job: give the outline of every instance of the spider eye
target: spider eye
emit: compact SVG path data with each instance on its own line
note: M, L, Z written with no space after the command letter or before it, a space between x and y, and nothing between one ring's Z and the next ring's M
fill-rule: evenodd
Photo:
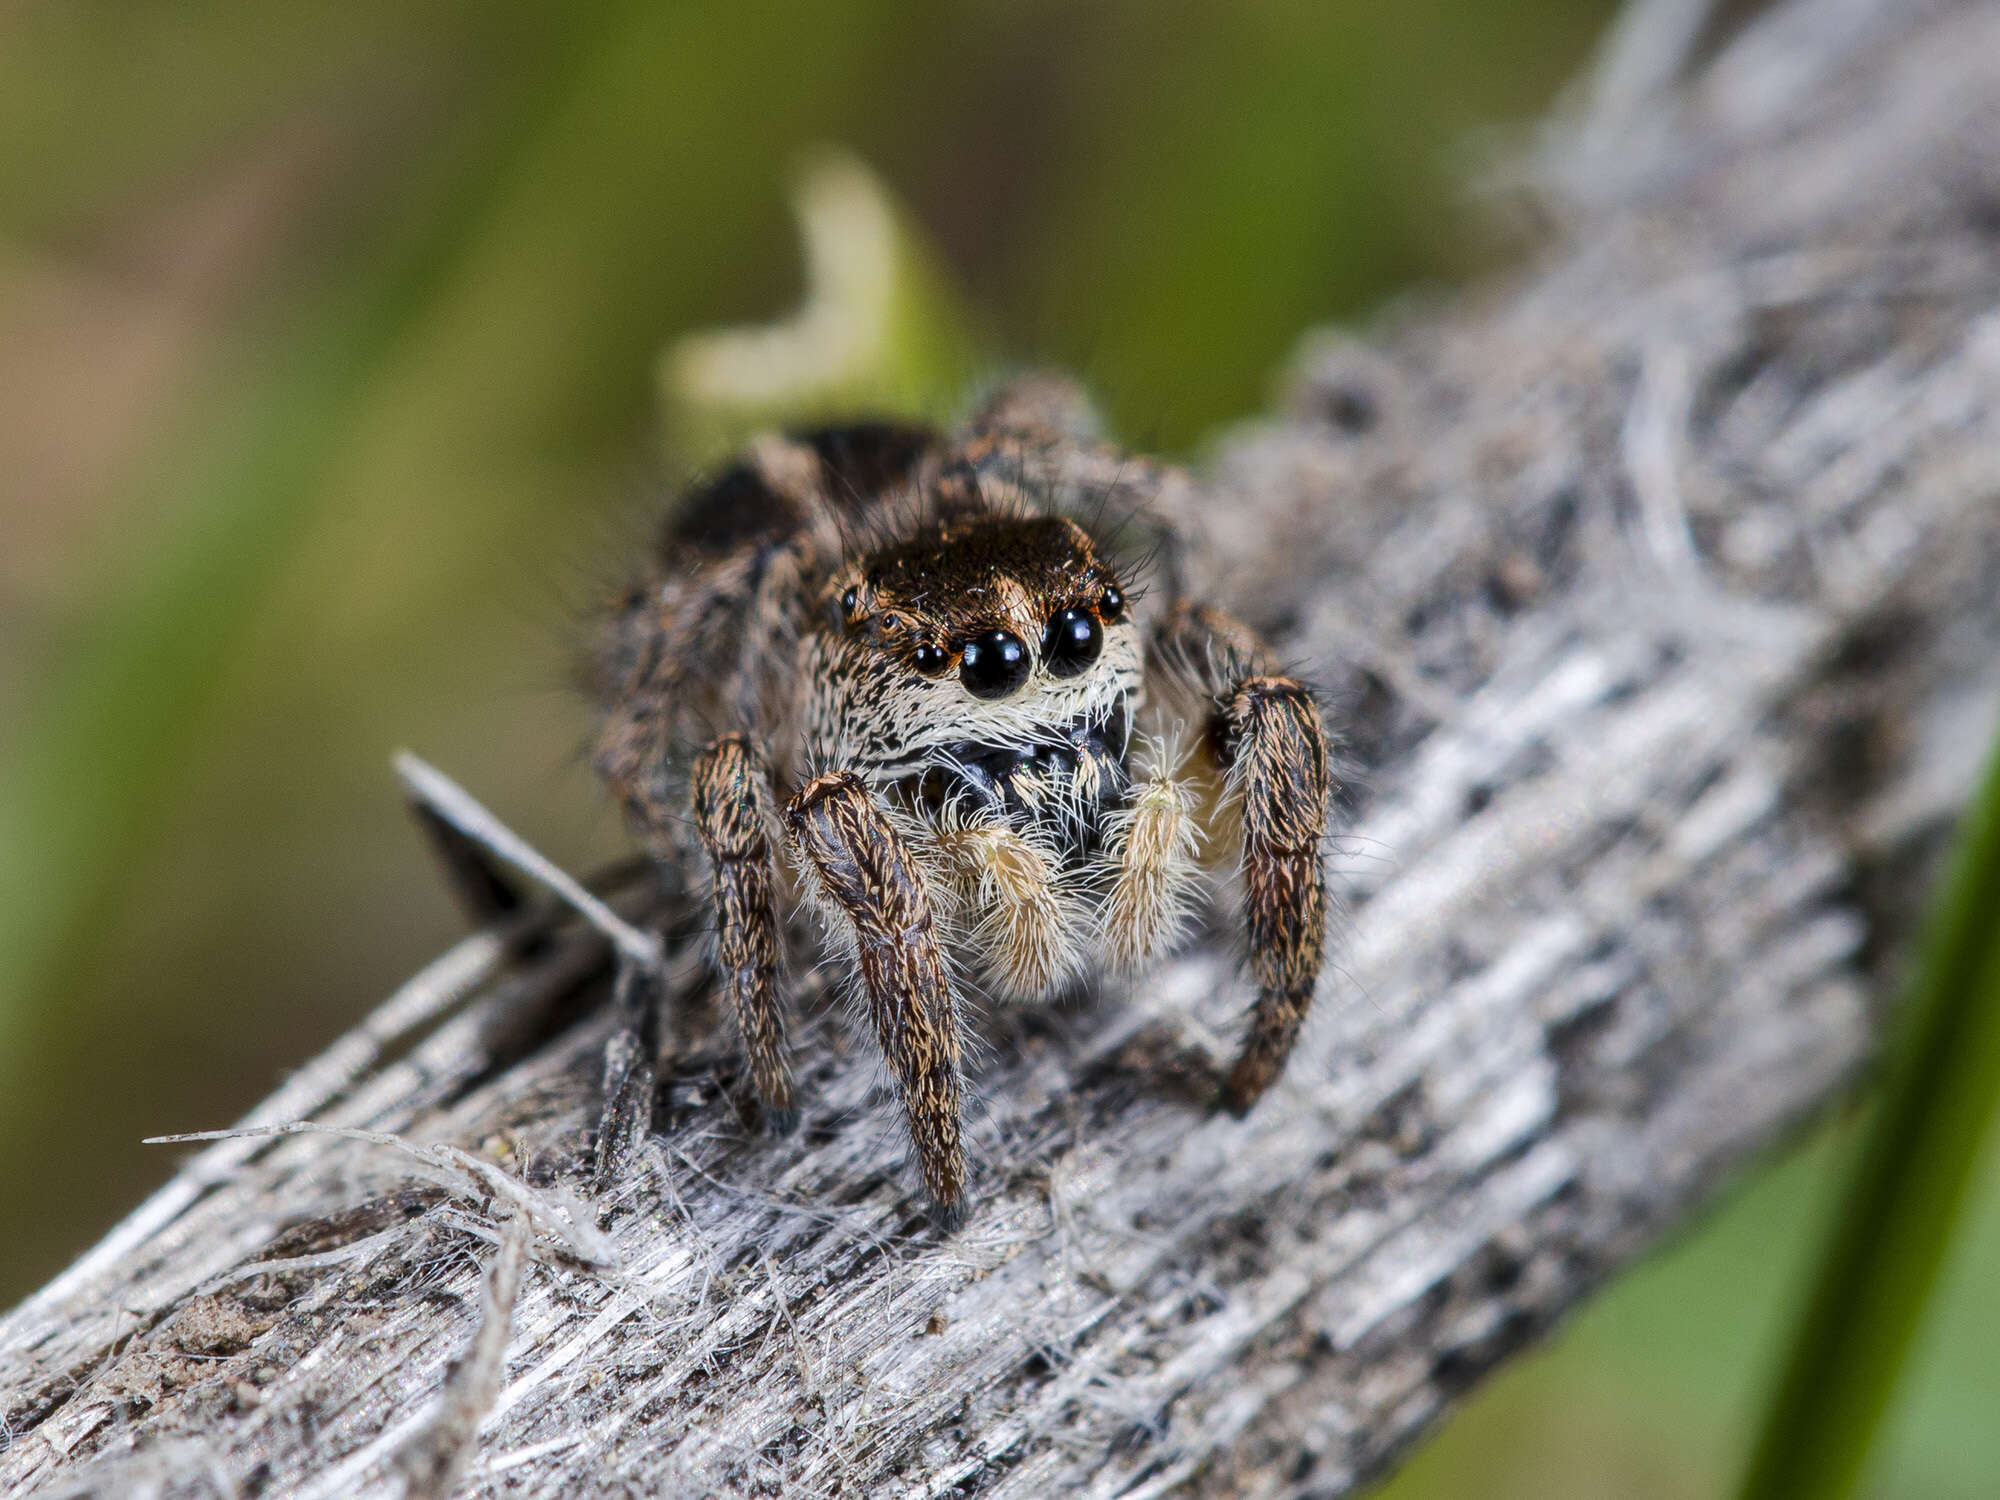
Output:
M940 676L949 664L949 654L942 648L932 643L924 643L917 646L914 652L914 664L917 670L926 677Z
M1105 623L1115 623L1122 618L1126 607L1126 600L1121 590L1115 585L1106 585L1099 599L1099 610Z
M1049 673L1059 678L1073 677L1085 671L1100 655L1103 642L1102 631L1095 616L1086 609L1074 607L1060 612L1049 622L1043 643L1043 658Z
M842 595L840 601L840 606L844 614L853 615L858 605L858 591L853 587L849 587Z
M1028 648L1018 637L1004 630L993 630L964 644L961 655L960 681L973 696L983 699L998 699L1013 693L1026 681L1031 669Z

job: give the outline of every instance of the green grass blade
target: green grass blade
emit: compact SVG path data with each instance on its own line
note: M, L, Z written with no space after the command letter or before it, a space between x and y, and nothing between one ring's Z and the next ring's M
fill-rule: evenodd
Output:
M1854 1492L1942 1265L2000 1095L2000 749L1996 752L1980 795L1965 814L1953 867L1936 904L1897 1040L1886 1065L1881 1096L1741 1490L1742 1500L1837 1500Z

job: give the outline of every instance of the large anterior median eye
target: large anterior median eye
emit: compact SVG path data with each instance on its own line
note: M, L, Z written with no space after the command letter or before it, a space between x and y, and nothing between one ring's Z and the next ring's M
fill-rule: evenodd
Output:
M994 630L965 643L961 650L960 681L973 696L983 699L996 699L1014 693L1026 680L1032 668L1027 647L1018 637L1004 630Z
M1090 611L1080 608L1070 608L1059 613L1049 622L1043 642L1043 658L1048 671L1058 678L1075 676L1087 669L1100 655L1103 643L1102 630L1096 618Z

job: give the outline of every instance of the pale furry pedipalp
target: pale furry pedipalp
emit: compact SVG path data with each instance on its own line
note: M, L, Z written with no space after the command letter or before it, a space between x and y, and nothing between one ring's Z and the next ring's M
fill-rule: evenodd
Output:
M1154 745L1149 748L1150 773L1132 789L1127 805L1107 819L1107 852L1111 866L1111 887L1104 907L1103 954L1112 967L1129 971L1162 954L1180 937L1193 913L1202 877L1199 863L1201 832L1196 816L1198 801L1192 786L1174 770L1182 757Z
M1082 916L1060 885L1057 864L1040 844L1001 823L947 815L932 832L932 843L955 903L954 922L979 958L986 983L1003 999L1025 1002L1043 999L1077 976L1083 959Z

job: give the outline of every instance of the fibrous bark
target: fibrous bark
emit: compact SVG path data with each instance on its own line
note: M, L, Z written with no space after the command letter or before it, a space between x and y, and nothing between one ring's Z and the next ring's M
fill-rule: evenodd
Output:
M1630 10L1598 69L1513 187L1546 214L1550 249L1506 286L1305 346L1284 412L1222 442L1195 482L1162 495L1208 543L1205 590L1240 608L1328 689L1348 761L1336 967L1286 1081L1242 1124L1195 1103L1250 993L1224 939L1063 1013L1007 1018L975 1077L973 1221L943 1244L924 1231L881 1072L833 1016L801 1048L807 1129L782 1144L755 1138L731 1104L734 1065L695 1004L662 1064L655 1131L608 1203L585 1200L605 1037L606 946L582 927L468 938L255 1117L341 1128L217 1143L69 1273L0 1322L0 1488L142 1495L455 1493L1335 1496L1382 1468L1475 1380L1703 1204L1747 1157L1823 1106L1868 1060L1922 870L1975 776L2000 692L2000 11L1979 1L1795 0L1749 18L1680 0ZM629 880L610 894L638 915L649 887Z

